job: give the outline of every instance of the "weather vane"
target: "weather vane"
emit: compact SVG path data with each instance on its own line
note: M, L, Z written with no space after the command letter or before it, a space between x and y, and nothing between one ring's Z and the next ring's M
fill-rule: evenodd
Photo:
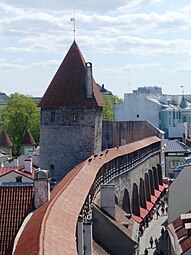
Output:
M74 10L74 14L73 18L72 18L69 20L73 22L73 27L74 39L75 41L75 31L76 33L75 24L75 8Z

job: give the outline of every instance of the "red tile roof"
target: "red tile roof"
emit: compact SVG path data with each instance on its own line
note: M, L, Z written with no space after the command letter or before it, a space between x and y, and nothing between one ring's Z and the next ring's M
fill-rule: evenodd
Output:
M151 201L154 205L157 199L158 198L152 195L151 196Z
M24 167L1 167L0 170L0 177L4 176L12 172L14 172L18 174L26 177L31 179L32 181L34 178L34 173L36 169L37 168L33 168L32 174L25 171Z
M51 82L44 95L39 105L41 107L67 107L71 106L84 107L102 107L105 105L101 94L95 81L93 81L93 99L87 99L85 95L85 86L86 74L85 69L86 69L85 65L85 61L79 48L75 41L74 41L60 66Z
M165 186L163 185L159 185L159 191L162 192L165 188Z
M27 130L24 135L21 143L23 145L36 145L36 143L31 133Z
M0 255L11 255L15 237L25 218L33 209L33 201L34 195L33 186L0 186Z
M140 207L140 215L143 220L147 215L149 212L147 209Z
M159 198L158 197L160 196L161 192L160 191L155 189L155 197Z
M148 211L151 211L154 206L154 204L148 201L146 201L146 206Z
M117 157L127 154L139 149L144 148L154 143L162 141L157 137L150 137L139 141L116 148L110 149L107 154L103 153L91 160L91 163L87 160L74 168L54 189L51 194L51 200L42 207L36 210L23 231L16 248L15 255L48 254L66 255L77 254L76 241L76 226L79 214L86 200L88 194L101 167L106 163Z
M5 131L2 131L0 138L0 146L8 147L12 147L12 144L9 138L9 137Z
M141 223L143 219L140 217L133 214L132 213L132 218L138 223L140 224Z

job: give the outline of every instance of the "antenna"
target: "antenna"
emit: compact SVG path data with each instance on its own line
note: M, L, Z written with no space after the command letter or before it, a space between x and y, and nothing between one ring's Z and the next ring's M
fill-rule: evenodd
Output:
M70 21L73 21L73 27L74 39L75 41L75 29L76 31L75 26L75 10L74 8L74 13L73 18L70 19Z

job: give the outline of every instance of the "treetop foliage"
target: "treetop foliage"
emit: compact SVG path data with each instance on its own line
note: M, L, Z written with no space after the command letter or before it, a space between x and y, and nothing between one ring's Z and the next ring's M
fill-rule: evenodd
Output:
M114 108L115 104L119 104L123 102L123 100L117 96L113 95L103 95L104 100L106 105L107 106L103 107L103 120L108 121L114 121Z
M11 94L10 98L7 102L6 106L0 109L0 113L1 117L0 125L1 131L4 130L8 133L10 139L13 144L13 151L15 155L19 155L20 151L21 143L23 136L26 131L26 130L30 131L34 138L37 143L39 142L40 130L40 110L37 106L34 100L29 96L24 95L17 93L13 93L15 94Z

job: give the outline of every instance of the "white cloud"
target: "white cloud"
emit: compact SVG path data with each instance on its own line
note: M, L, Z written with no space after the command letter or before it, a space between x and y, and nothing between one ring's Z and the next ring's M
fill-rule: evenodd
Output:
M84 3L84 0L77 0L71 1L67 0L63 1L57 0L52 1L52 0L41 1L37 0L30 0L26 1L18 0L6 0L6 3L12 5L22 8L28 7L29 8L41 9L52 10L56 10L58 11L68 9L72 12L74 8L78 10L88 11L101 12L105 12L117 9L118 8L125 6L125 8L133 8L141 6L147 4L154 4L162 2L162 0L117 0L119 1L113 0L108 0L97 2L99 1L91 0L86 0Z
M173 73L190 73L191 71L191 59L189 59L189 60L183 63L180 63L178 67L171 70L170 72Z
M1 72L8 71L20 71L28 69L28 67L26 65L13 63L8 62L4 59L0 59L0 70Z
M120 75L122 73L132 71L137 71L137 70L139 71L145 69L156 68L160 67L160 64L158 63L146 63L142 64L129 64L125 66L117 68L116 67L114 68L103 68L103 72L104 71L111 73L118 73Z

